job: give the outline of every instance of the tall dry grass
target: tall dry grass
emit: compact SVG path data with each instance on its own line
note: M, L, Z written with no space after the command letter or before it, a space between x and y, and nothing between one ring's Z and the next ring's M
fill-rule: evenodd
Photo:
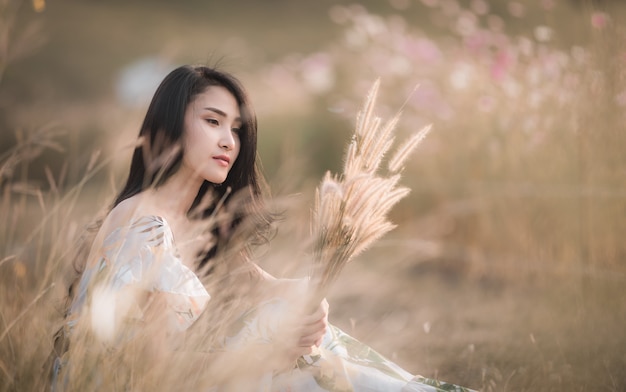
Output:
M84 188L95 176L111 170L109 165L114 156L102 160L95 152L76 183L65 187L67 168L55 175L49 167L45 167L46 184L32 180L28 167L48 149L64 152L58 141L61 134L54 129L45 127L26 134L17 131L15 145L0 156L2 201L0 210L7 223L0 232L0 267L2 271L2 327L0 337L0 365L2 390L47 390L50 386L50 373L58 352L53 352L53 334L64 326L65 289L73 277L73 265L89 242L87 224L99 216L102 206L84 215L77 209L85 195ZM284 361L274 347L252 341L234 352L216 350L211 333L230 323L234 314L238 314L231 298L221 303L220 297L240 296L222 282L214 286L216 294L206 317L180 341L163 335L163 321L159 315L142 327L142 333L113 347L95 336L90 327L82 326L80 322L89 322L90 317L83 317L73 330L67 355L70 359L59 375L63 390L205 390L217 384L226 386L224 390L240 391L255 388L262 369L277 361ZM364 139L352 147L366 149L346 158L346 165L359 164L346 171L348 181L362 181L360 170L374 172L379 164L371 165L371 153L381 157L391 145L391 134L395 121L380 129L388 136L382 142L376 138L380 119L371 119L375 91L362 118L357 137ZM355 245L357 252L391 228L390 224L367 226L366 206L382 202L374 224L380 224L389 210L408 191L401 187L386 200L387 194L372 193L361 195L358 188L346 193L344 200L352 207L352 199L356 199L348 217L339 216L338 223L342 225L361 214L356 230L368 229ZM390 169L396 175L381 186L379 178L371 177L379 192L395 188L403 162L422 134L398 150ZM111 299L101 298L97 302L103 309L84 309L85 314L105 313ZM341 212L336 206L324 209L326 214L336 215ZM319 249L322 253L333 244L321 244ZM365 168L357 160L365 160Z
M313 253L314 267L311 279L316 288L315 303L326 296L331 286L339 277L345 265L395 227L389 220L388 216L393 207L409 193L409 189L399 185L402 170L410 154L430 130L430 126L426 126L403 143L390 157L386 174L381 168L382 163L392 146L395 139L394 131L400 115L398 114L386 123L374 114L379 85L378 80L368 93L365 103L358 114L354 133L345 153L343 170L338 176L327 172L316 192L315 203L312 216Z
M42 128L33 132L23 139L19 139L14 148L3 153L0 163L2 200L0 204L0 215L4 218L0 232L0 265L2 280L0 287L2 304L0 313L2 324L0 335L0 366L2 370L0 378L3 390L43 390L48 386L49 376L46 371L51 350L54 331L60 327L65 306L64 300L73 271L72 263L80 249L82 234L88 224L98 213L92 204L92 218L76 210L77 200L86 195L81 192L85 184L105 166L107 162L98 162L96 156L86 168L81 181L69 187L64 186L63 172L57 177L46 167L47 183L42 184L29 178L29 163L48 148L58 148L56 140L59 134L52 129Z
M2 222L0 230L0 388L4 391L31 390L43 390L47 381L42 376L44 363L51 348L51 338L50 331L59 320L59 302L53 299L59 295L58 278L58 269L72 244L71 238L75 232L71 224L71 195L65 195L62 176L56 177L47 169L48 184L41 184L31 181L28 165L47 149L62 150L57 141L60 131L48 126L29 132L22 130L2 130L4 140L10 133L15 136L14 146L0 153L0 215ZM39 24L26 22L20 25L18 18L20 7L28 6L19 1L3 1L0 5L0 40L3 44L0 48L0 82L8 67L40 46L43 41Z
M290 342L291 332L270 317L280 317L281 313L270 313L260 325L279 325L275 328L261 326L261 336L238 334L238 344L222 349L221 343L241 314L255 301L251 296L264 298L273 294L242 287L229 267L225 276L214 272L207 278L209 291L214 294L206 314L184 336L169 335L163 325L167 323L165 314L148 306L141 321L125 320L107 333L102 333L104 326L123 316L119 303L134 303L131 297L139 294L126 290L120 300L115 293L93 291L93 298L81 312L82 316L72 328L69 347L54 345L53 333L64 326L63 314L66 304L62 300L72 261L79 262L78 257L85 257L84 246L89 246L89 239L79 235L86 229L70 218L77 215L74 209L83 187L96 173L106 169L111 159L101 161L94 155L81 180L75 185L65 190L59 186L60 181L48 171L47 191L28 180L27 164L47 147L59 148L54 140L55 134L44 130L35 133L4 154L0 169L3 174L3 212L13 224L2 232L3 258L0 265L17 277L17 283L5 278L2 288L5 292L2 318L5 323L1 336L3 384L7 390L44 390L48 388L53 363L61 353L68 362L63 364L57 378L62 390L206 390L217 385L225 391L254 390L269 370L289 367L282 350L289 350L288 342L284 348L266 336L279 332L283 341ZM397 118L383 126L373 114L377 84L370 94L357 124L355 139L348 149L343 177L323 180L315 223L318 231L315 251L322 255L333 254L330 258L319 257L315 267L322 271L318 293L325 295L331 283L338 279L342 266L393 227L386 219L389 211L409 190L397 186L402 168L410 152L430 129L425 128L399 148L391 158L388 178L378 173L381 160L393 142L392 132ZM19 182L13 175L17 166L24 167ZM303 304L308 302L306 293L300 293ZM32 211L35 201L41 210ZM244 234L240 241L245 244L248 239ZM347 227L350 231L347 237L342 236Z
M414 192L391 218L400 224L397 234L371 251L361 264L355 264L332 295L331 319L377 348L389 347L389 353L413 371L489 391L625 390L626 340L622 329L626 320L623 297L624 267L624 153L624 110L619 98L624 86L620 23L610 24L606 30L594 30L584 51L589 62L579 69L577 86L546 84L555 90L574 93L575 101L563 107L548 99L535 111L516 105L508 96L489 90L498 103L509 104L495 112L484 112L494 101L479 99L484 91L493 87L486 75L462 94L450 88L443 96L454 96L461 117L448 123L435 117L437 132L428 138L416 163L405 168L407 182ZM49 129L25 134L17 148L2 152L0 274L0 391L40 390L48 381L41 369L51 348L51 336L61 322L67 261L80 231L102 205L88 202L94 195L81 187L66 186L63 173L50 173L45 183L32 183L28 162L44 149L53 147L54 135ZM344 57L354 72L354 64L367 64L367 58ZM293 254L286 252L272 264L293 263ZM393 94L414 84L401 82ZM421 103L438 99L434 96L419 97ZM169 386L176 376L169 375L162 385ZM530 68L520 65L517 78ZM422 124L424 119L419 117L408 125ZM197 382L197 375L189 375L189 383Z
M354 97L364 94L368 78L382 76L381 102L388 106L384 114L391 113L409 97L399 127L399 135L432 122L438 131L424 144L421 156L406 168L407 185L414 190L393 217L425 215L442 223L422 231L428 240L437 241L447 254L462 253L450 268L483 278L540 279L553 273L606 275L616 271L623 275L624 247L619 238L625 223L617 217L623 209L624 187L624 122L625 94L624 32L625 6L617 3L555 3L499 5L481 1L467 3L437 0L407 5L406 14L379 15L358 4L333 6L329 14L345 30L337 39L316 52L298 57L290 56L266 69L268 84L303 92L311 104L350 116L354 111ZM319 155L347 136L335 134L320 138ZM431 19L417 27L410 18L417 14ZM314 157L311 162L328 162Z
M388 114L401 104L397 97L410 96L399 126L399 135L431 122L437 129L421 147L420 154L405 170L406 183L413 191L391 215L399 230L362 265L348 268L356 277L349 282L361 291L344 286L336 292L342 326L359 331L377 344L394 342L399 357L416 365L416 370L454 380L457 376L484 390L623 390L626 336L620 327L626 320L622 297L626 273L623 213L626 209L626 147L624 5L617 2L514 2L525 11L521 17L508 14L506 3L435 1L407 4L408 9L388 16L372 12L360 4L334 6L329 13L344 33L316 53L287 57L267 68L268 85L303 92L320 111L331 109L336 119L356 111L350 101L365 91L367 77L384 75L380 101L389 103ZM318 157L349 135L332 134L320 139L310 136L323 127L308 126L314 129L304 137L307 148L316 150L310 162L331 164ZM428 21L418 25L412 22L416 9ZM377 321L372 321L352 309L362 309ZM397 340L384 333L398 332Z

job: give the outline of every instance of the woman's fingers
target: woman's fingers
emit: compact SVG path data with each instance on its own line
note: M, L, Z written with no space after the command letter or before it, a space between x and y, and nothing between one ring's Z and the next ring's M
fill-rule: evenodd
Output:
M302 327L300 333L300 337L298 341L298 345L302 347L317 345L319 345L325 334L327 329L327 325L325 320L319 320L317 323L310 325Z
M323 299L320 304L320 307L324 313L327 319L328 316L329 304L326 298L323 298Z
M319 306L310 314L303 316L302 320L304 324L313 324L323 319L327 324L328 316L328 312L329 306L327 300L323 299Z
M297 311L290 314L281 324L284 332L292 336L294 340L288 339L284 341L287 345L285 348L286 357L294 360L303 355L311 354L313 347L320 346L326 333L328 326L328 303L324 298L311 314L303 314Z
M309 347L314 345L319 346L326 332L328 325L328 303L325 298L313 313L305 316L301 319L302 323L299 332L300 338L297 344L301 347Z
M326 331L327 323L325 319L319 319L313 323L300 326L299 336L307 336L319 334L323 335Z

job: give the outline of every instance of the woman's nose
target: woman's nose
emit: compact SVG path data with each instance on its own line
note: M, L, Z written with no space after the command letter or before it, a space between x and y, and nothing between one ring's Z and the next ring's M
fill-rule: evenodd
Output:
M235 139L230 130L229 129L221 139L220 142L220 147L228 151L232 150L234 147L236 142Z

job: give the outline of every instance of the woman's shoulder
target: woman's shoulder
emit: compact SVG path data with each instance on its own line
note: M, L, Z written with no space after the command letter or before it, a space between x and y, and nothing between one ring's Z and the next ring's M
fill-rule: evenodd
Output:
M169 227L165 219L155 210L146 210L141 198L132 197L119 203L105 216L99 229L91 245L91 249L87 258L86 267L94 266L106 252L133 252L145 245L156 248L166 249L163 246L173 246L173 238Z
M101 230L101 238L105 238L117 231L125 229L134 232L145 233L149 231L164 231L169 232L170 228L163 214L157 209L151 207L140 195L136 195L121 202L111 210L104 220Z

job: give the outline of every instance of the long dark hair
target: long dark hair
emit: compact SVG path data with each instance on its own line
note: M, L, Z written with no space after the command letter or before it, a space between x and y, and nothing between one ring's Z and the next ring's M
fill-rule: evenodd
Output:
M228 240L229 233L245 219L251 219L254 223L256 238L264 238L273 218L264 208L262 201L262 178L257 163L257 121L246 91L235 77L225 72L204 66L192 66L186 65L175 69L167 75L156 90L148 109L139 133L140 141L133 154L129 174L125 185L114 201L112 208L124 200L152 187L157 187L167 181L180 167L183 155L182 144L185 111L194 98L211 86L221 86L228 90L235 98L238 104L242 121L239 136L241 145L239 154L223 184L213 184L207 181L202 184L191 208L195 210L210 190L213 202L203 209L200 216L205 217L213 213L218 201L222 201L225 207L233 195L245 193L245 208L235 211L226 231L216 228L212 231L218 241L199 255L199 268L205 267L206 264Z
M186 109L196 96L211 86L220 86L226 88L235 98L238 104L242 121L240 132L241 150L226 180L219 188L222 196L228 187L234 193L247 186L256 195L260 195L259 174L256 165L257 131L257 121L246 92L235 77L227 73L204 66L190 66L186 65L175 69L166 76L157 89L150 104L140 130L139 136L143 142L134 151L129 174L126 184L115 200L113 207L122 201L152 186L157 186L165 182L171 175L175 173L180 165L184 151L180 150L181 143L184 132L184 118ZM206 181L199 193L199 197L203 196L210 184Z

